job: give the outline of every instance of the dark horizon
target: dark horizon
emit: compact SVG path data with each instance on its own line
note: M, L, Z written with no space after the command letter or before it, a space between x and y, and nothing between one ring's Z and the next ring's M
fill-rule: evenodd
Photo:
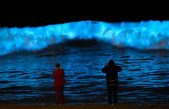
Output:
M35 15L25 16L19 15L21 16L1 16L0 23L0 27L21 27L30 26L34 27L38 26L42 26L56 24L71 22L84 21L90 20L92 21L96 21L113 22L117 23L120 22L138 22L145 21L156 20L161 21L168 20L168 18L164 16L148 16L142 15L144 16L128 15L102 15L104 16L98 15L100 16L94 15L82 15L84 16L76 15L73 16L69 15L60 15L56 16L48 15Z
M138 5L130 4L129 6L129 3L122 7L120 3L116 5L109 4L103 5L101 2L100 4L94 5L90 4L78 5L73 4L75 5L66 6L62 4L62 5L56 4L50 5L49 4L47 8L46 5L39 5L37 4L33 6L25 5L17 6L10 7L10 10L3 10L6 8L1 7L0 22L0 27L18 27L33 26L33 27L53 24L57 24L69 22L75 22L85 20L101 21L110 22L136 22L153 20L157 20L161 21L165 20L169 20L169 16L166 11L165 6L161 8L157 8L157 4L150 7L150 5L146 4L147 5L143 4ZM36 6L38 5L39 7Z

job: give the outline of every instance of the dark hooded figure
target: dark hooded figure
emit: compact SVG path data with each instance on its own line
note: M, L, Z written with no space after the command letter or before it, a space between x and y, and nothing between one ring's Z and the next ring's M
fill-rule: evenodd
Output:
M107 88L108 102L108 104L112 104L112 94L114 97L113 96L114 100L113 98L113 104L117 104L117 99L118 85L118 72L120 72L122 70L121 67L116 65L112 59L111 59L103 69L102 67L102 72L105 73L106 73Z

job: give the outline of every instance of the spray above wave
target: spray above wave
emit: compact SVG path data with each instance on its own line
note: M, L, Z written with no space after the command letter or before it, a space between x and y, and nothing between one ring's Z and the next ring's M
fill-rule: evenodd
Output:
M81 21L79 22L73 22L61 24L51 25L39 27L35 27L15 28L0 28L0 55L4 55L15 51L26 50L39 50L49 46L50 45L64 42L68 40L73 40L82 39L86 40L93 39L106 42L113 45L114 46L127 47L131 47L139 49L169 49L169 21L164 21L162 22L158 21L134 22L110 23L94 21Z

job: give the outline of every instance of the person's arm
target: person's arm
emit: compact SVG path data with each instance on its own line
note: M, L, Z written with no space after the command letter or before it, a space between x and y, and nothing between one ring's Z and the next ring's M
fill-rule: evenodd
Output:
M61 77L64 83L66 82L65 79L65 73L64 69L62 69L62 73Z
M54 70L53 73L54 82L58 81L57 80L56 74L56 70Z
M117 66L117 68L118 72L122 71L122 68L119 66Z
M109 72L108 71L108 65L106 65L103 69L102 67L102 72L105 73Z

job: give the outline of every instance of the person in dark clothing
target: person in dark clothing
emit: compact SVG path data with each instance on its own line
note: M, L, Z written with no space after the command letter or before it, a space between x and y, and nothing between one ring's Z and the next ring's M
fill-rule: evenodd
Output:
M59 104L59 103L63 104L64 102L64 83L65 85L64 71L61 67L61 66L58 62L56 65L56 68L53 73L54 79L54 84L56 95L56 103Z
M117 104L117 99L118 85L118 71L119 73L122 69L121 67L116 65L112 59L110 60L109 61L106 66L105 65L103 69L102 67L102 72L105 73L106 73L107 88L108 102L108 104L112 104L112 95L114 96L113 99L114 97L113 102L113 104Z

